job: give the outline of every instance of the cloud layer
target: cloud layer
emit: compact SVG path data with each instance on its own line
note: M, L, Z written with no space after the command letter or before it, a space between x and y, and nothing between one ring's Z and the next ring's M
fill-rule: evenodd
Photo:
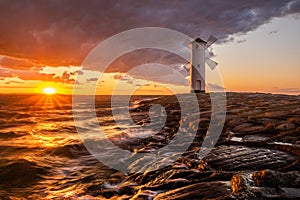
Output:
M4 56L0 62L1 67L8 69L19 70L33 69L38 70L45 66L79 66L89 51L103 40L122 31L138 27L153 26L170 28L184 33L192 37L200 36L206 39L211 33L221 41L226 41L231 34L242 34L255 29L273 18L300 12L300 0L277 0L267 1L255 0L251 1L233 0L224 1L220 0L204 1L192 0L160 1L150 0L144 1L138 0L86 1L76 0L68 1L64 0L50 1L20 1L0 0L0 55ZM120 72L128 70L133 64L140 63L131 58L137 58L144 57L137 54L138 56L132 55L129 59L125 58L110 68L112 72ZM160 54L160 59L166 59L175 60L166 54Z

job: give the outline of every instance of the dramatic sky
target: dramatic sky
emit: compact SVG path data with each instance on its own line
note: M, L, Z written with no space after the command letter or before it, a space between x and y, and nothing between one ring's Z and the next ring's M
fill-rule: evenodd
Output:
M43 87L50 86L57 88L58 92L70 94L77 75L82 69L81 64L90 51L107 38L126 30L141 27L160 27L172 29L188 35L193 38L200 37L206 40L211 33L219 40L212 47L211 52L213 59L219 63L218 68L227 91L243 91L300 94L300 14L300 0L271 0L267 1L257 0L213 0L209 1L193 0L178 1L164 0L122 0L98 1L60 0L20 1L0 0L0 93L25 93L40 92ZM98 85L97 94L109 94L116 82L122 82L124 87L141 86L146 83L141 89L145 93L164 93L166 89L160 84L167 84L155 78L157 74L142 77L125 73L136 65L153 62L166 64L175 69L179 69L183 61L170 53L145 49L124 55L111 64ZM99 73L88 70L89 78L85 80L77 80L76 82L86 88L97 80ZM189 87L170 81L180 92ZM218 82L211 86L220 87ZM155 71L160 71L158 66Z

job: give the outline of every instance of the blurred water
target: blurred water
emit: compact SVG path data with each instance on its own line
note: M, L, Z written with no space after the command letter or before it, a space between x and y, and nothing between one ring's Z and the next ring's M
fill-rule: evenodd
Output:
M45 198L61 198L82 196L86 192L88 187L106 182L112 174L118 172L102 164L86 151L78 135L73 121L72 110L72 96L56 95L52 96L38 95L1 95L0 104L0 198L8 199L14 197L19 198L23 197L36 199ZM110 96L99 96L95 98L96 106L96 111L99 122L107 135L111 136L121 134L123 130L117 127L112 116L110 106ZM81 104L76 106L77 112L82 112L82 117L86 111L84 98L83 96ZM137 97L130 102L133 109L137 105L142 99L146 100L150 97ZM122 178L118 179L114 182L121 182ZM151 131L144 134L152 134ZM132 127L134 134L134 127Z

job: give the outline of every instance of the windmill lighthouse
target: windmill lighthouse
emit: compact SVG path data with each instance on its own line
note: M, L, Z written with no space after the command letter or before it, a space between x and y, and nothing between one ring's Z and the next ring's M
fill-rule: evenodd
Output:
M191 51L190 70L190 78L191 92L199 93L207 91L205 89L205 62L207 63L212 70L217 66L217 63L206 57L205 58L205 53L206 49L214 43L217 39L212 36L210 36L207 41L207 42L199 38L196 39L190 43L191 47Z

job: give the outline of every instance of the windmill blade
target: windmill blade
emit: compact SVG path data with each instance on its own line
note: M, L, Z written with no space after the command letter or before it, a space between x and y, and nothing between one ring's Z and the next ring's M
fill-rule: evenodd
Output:
M208 39L206 44L206 48L207 48L217 41L217 38L213 37L215 36L210 35Z
M190 62L188 62L184 64L183 67L186 71L189 71L190 69Z
M205 59L207 60L205 60L209 67L213 70L215 69L218 64L218 63L208 58Z
M186 39L183 44L183 46L188 47L189 49L190 41L187 39Z
M184 68L186 71L190 71L191 67L190 65L185 65Z

